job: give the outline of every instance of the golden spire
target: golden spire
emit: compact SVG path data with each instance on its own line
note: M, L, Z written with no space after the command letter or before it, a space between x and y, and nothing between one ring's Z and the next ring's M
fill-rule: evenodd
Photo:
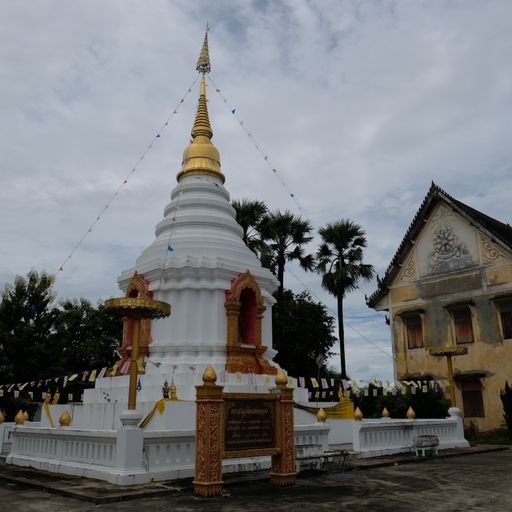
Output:
M200 86L200 93L195 121L191 133L192 139L189 145L183 153L182 168L177 177L178 182L184 175L199 174L203 174L214 176L220 178L224 184L225 178L221 170L220 161L220 156L218 151L211 141L213 134L209 119L207 104L205 73L210 72L210 64L208 50L208 26L202 49L198 60L196 69L203 74L202 75Z
M209 57L208 40L208 32L209 28L207 23L206 31L203 44L196 66L196 70L201 73L209 73L211 69L210 61Z

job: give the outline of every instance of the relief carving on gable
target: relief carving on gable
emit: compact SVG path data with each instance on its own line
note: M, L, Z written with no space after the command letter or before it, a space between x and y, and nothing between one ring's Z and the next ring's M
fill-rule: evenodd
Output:
M399 282L410 281L414 280L418 277L417 272L415 260L413 253L411 255L405 264L402 268L402 271L397 281Z
M480 234L481 248L482 261L484 264L489 263L493 263L503 259L507 259L507 256L503 250L482 234Z
M440 206L433 216L431 222L432 236L431 234L432 250L429 256L429 268L430 272L435 273L447 272L473 265L474 261L466 245L460 240L454 227L456 224L456 217L453 212L442 206Z

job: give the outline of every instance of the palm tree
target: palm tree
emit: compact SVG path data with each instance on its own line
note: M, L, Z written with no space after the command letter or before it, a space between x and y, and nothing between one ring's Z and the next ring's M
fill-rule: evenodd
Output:
M237 223L243 228L243 241L250 249L258 255L260 254L262 241L260 235L259 228L263 219L268 213L268 208L265 202L253 200L244 199L240 200L233 200L232 205L235 210Z
M263 265L268 266L277 277L279 284L277 292L277 300L282 299L284 288L284 273L286 262L296 260L304 270L312 270L314 266L314 259L312 254L305 254L304 246L312 240L311 232L313 228L309 220L301 218L288 210L284 212L279 211L273 212L263 218L260 227L261 238L263 242L261 249L260 257Z
M367 245L366 235L363 229L349 219L343 219L319 229L322 242L317 252L317 264L315 270L322 274L322 286L330 293L337 298L337 305L341 368L341 378L347 379L344 340L343 307L343 301L345 294L356 289L360 280L371 280L375 273L373 265L363 263L363 250Z

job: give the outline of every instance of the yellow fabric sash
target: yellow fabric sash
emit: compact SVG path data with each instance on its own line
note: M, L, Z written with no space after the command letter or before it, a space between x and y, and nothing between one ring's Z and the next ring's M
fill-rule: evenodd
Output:
M344 397L341 397L339 402L335 406L323 408L328 418L337 419L353 419L354 411L354 405L352 401ZM320 408L321 407L315 407L302 405L294 402L294 407L299 409L304 410L316 415Z

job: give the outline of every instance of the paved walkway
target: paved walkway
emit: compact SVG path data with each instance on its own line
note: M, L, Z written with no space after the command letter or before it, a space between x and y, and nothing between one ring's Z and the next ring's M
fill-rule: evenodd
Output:
M376 467L368 461L364 469L323 473L299 478L296 486L288 488L274 488L265 480L243 480L227 486L225 496L207 499L194 497L187 482L172 489L160 488L166 495L146 495L140 499L95 505L87 501L56 495L43 490L4 480L10 470L4 466L0 467L0 502L5 512L51 512L120 511L187 512L208 510L208 512L259 511L263 510L282 511L307 511L394 512L508 512L512 510L512 450L493 451L464 456L442 457L415 464L404 464L398 460L384 467ZM90 486L89 490L108 496L107 489L97 482L81 480ZM53 474L48 482L60 483L63 490L72 482ZM33 472L25 469L27 478ZM158 483L151 487L156 491Z

